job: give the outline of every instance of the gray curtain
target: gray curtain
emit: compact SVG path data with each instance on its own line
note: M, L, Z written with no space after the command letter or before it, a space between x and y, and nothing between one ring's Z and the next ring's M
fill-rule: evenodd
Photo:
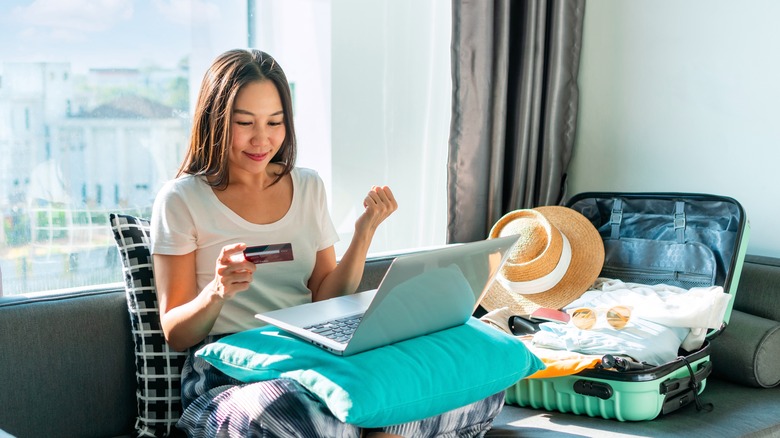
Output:
M448 167L448 243L467 242L486 238L490 228L504 213L515 209L558 204L564 200L567 168L570 161L576 128L578 101L577 80L585 0L453 0L452 66L453 84L453 107L450 136Z

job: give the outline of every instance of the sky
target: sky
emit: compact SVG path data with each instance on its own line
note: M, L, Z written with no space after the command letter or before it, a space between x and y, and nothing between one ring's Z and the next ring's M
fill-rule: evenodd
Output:
M117 68L150 65L173 67L189 53L194 36L201 40L200 35L194 35L192 29L208 32L209 23L229 21L234 28L242 26L245 33L246 0L5 0L0 3L0 62L71 62L73 71L83 72L90 68Z

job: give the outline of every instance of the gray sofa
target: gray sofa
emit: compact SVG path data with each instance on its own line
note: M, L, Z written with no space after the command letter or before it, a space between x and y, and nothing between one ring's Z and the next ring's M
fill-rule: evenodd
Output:
M132 435L136 415L134 349L124 289L121 283L111 290L75 293L0 297L0 429L14 437L107 437ZM711 356L716 371L707 381L702 400L715 406L712 412L698 411L692 403L669 415L645 422L626 422L510 406L505 407L488 435L497 437L576 436L666 436L695 435L724 437L747 436L780 436L780 389L760 387L777 385L780 375L780 259L747 256L730 325L713 343ZM392 256L368 260L361 290L375 287L390 263Z

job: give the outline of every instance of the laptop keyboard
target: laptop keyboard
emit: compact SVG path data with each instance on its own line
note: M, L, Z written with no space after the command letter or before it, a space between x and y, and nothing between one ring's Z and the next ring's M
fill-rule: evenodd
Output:
M340 343L344 344L351 338L363 315L361 314L345 318L341 318L310 326L304 328L320 335L328 338Z

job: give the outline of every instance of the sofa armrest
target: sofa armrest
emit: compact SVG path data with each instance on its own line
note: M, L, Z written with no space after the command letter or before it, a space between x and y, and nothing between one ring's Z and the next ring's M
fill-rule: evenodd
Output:
M715 375L730 381L749 386L769 388L780 384L780 368L777 364L777 360L780 356L780 322L745 313L735 309L732 313L729 326L712 343L711 357Z

